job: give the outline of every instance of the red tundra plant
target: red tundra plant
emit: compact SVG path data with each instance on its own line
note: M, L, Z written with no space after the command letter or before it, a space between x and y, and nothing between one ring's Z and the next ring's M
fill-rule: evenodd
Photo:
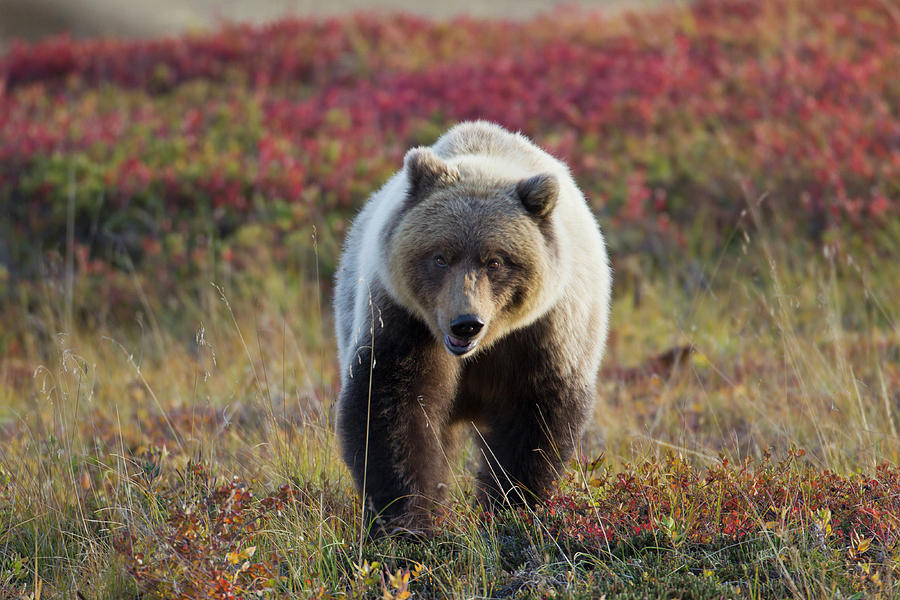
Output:
M871 474L842 477L830 471L819 471L798 460L805 452L794 449L786 460L774 464L768 456L756 465L747 460L733 467L726 458L703 472L678 456L670 455L662 462L648 462L616 472L604 465L602 458L567 473L561 488L539 513L560 537L597 550L630 540L637 534L650 533L670 543L690 542L704 544L739 540L769 532L780 534L790 531L812 534L822 542L831 541L841 544L851 539L866 539L874 547L889 552L900 541L900 472L895 466L881 465Z
M294 502L294 490L287 485L262 498L256 498L238 478L223 484L217 483L200 463L192 463L185 469L184 480L193 482L199 489L194 500L180 499L173 493L166 497L168 516L163 526L154 531L141 531L135 526L114 541L117 550L125 561L126 568L139 587L153 596L188 600L200 597L220 599L275 597L280 586L279 557L271 553L257 552L256 542L261 539L262 529L271 515L277 513L288 503Z
M162 240L175 231L188 235L212 232L226 249L232 232L251 222L287 232L312 225L339 238L345 217L398 166L402 153L413 144L428 143L456 120L483 118L523 131L568 162L610 232L610 242L618 252L641 249L649 231L678 244L683 226L704 219L727 240L748 200L765 194L783 234L817 238L827 231L846 231L864 239L897 213L900 176L900 50L895 12L882 0L703 0L685 8L651 11L613 19L574 12L514 22L460 20L440 22L400 16L358 16L320 21L286 20L266 26L227 25L215 33L145 41L51 39L31 45L15 43L0 60L0 201L11 208L13 242L40 242L54 248L64 237L68 200L75 200L75 234L96 251L105 245L128 250L133 258L141 258L146 239Z

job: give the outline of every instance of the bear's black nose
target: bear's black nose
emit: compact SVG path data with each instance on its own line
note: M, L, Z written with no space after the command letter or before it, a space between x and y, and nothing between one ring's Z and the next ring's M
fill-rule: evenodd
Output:
M464 315L460 315L451 322L450 327L452 334L459 338L471 338L478 334L484 326L484 322L480 318L475 315L469 314Z

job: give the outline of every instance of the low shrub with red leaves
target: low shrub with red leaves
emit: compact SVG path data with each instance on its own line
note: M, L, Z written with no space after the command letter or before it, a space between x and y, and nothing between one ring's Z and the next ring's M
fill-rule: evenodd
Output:
M900 541L900 468L884 464L872 474L843 477L829 471L820 471L798 460L804 453L797 449L788 459L774 463L767 457L757 465L748 460L734 467L725 459L703 472L678 456L669 455L664 463L649 462L617 472L602 466L599 460L567 474L564 486L538 513L551 522L551 530L562 540L597 551L630 540L641 533L651 533L673 544L718 544L771 533L798 532L802 535L811 533L836 545L847 545L851 540L868 539L873 552L894 553Z
M248 252L237 234L250 223L264 224L266 244L282 261L298 253L296 231L307 247L312 224L326 241L342 237L345 217L396 168L406 147L429 142L453 122L482 117L525 132L568 162L608 229L613 250L664 253L667 245L680 244L698 218L711 225L703 233L725 244L748 201L766 197L764 206L781 216L772 224L788 235L819 238L827 232L851 231L863 239L877 240L878 226L895 216L900 177L900 45L896 13L882 0L703 0L687 8L646 12L620 19L566 12L519 23L464 20L435 22L409 17L362 16L322 21L289 20L262 27L231 25L211 34L135 42L57 38L31 45L15 44L0 60L0 201L10 209L5 231L17 270L38 247L62 249L71 200L75 240L84 270L104 271L95 259L116 250L155 268L159 283L215 262L240 270Z
M140 588L158 597L191 600L199 597L223 600L242 598L277 597L279 585L279 557L272 553L264 557L257 554L255 544L270 514L276 512L293 499L292 489L286 485L273 494L258 498L237 478L219 485L199 463L188 465L185 475L200 491L193 503L171 492L160 500L168 498L168 514L163 528L139 533L133 524L129 531L115 540L115 547L125 559L127 569Z

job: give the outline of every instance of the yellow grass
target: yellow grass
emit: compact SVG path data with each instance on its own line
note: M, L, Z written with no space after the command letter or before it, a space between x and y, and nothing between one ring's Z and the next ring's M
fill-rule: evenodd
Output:
M317 563L288 563L290 581L337 582L358 576L332 555L357 556L358 502L335 446L332 428L337 385L335 351L327 299L316 282L286 284L280 272L261 270L252 285L200 286L201 293L158 299L145 289L145 313L126 323L109 323L100 329L66 325L65 291L47 285L44 301L33 307L7 306L7 321L23 349L0 366L0 507L0 582L25 595L51 595L113 598L134 591L110 540L129 529L150 532L162 516L154 495L199 460L220 476L236 476L262 491L290 482L307 490L302 509L285 515L265 539L284 556L320 554ZM735 461L797 446L816 467L849 473L898 460L900 353L900 265L890 257L895 248L815 251L806 245L744 238L730 254L701 264L675 258L671 269L631 261L618 264L611 336L593 418L582 444L586 458L605 452L609 465L635 464L673 450L704 466L725 455ZM472 504L471 451L453 469L462 486L454 494L457 509ZM653 371L651 357L683 344L694 348L690 359L670 370ZM489 588L490 574L473 562L454 593L466 594ZM96 310L96 298L74 297L74 312ZM498 543L480 535L473 521L471 543Z

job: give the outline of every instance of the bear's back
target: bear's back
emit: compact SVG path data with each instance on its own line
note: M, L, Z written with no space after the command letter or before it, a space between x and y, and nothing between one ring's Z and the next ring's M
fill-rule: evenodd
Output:
M559 161L541 149L521 133L513 133L496 124L485 121L473 121L458 124L441 136L431 148L435 153L446 160L467 156L478 156L489 157L515 163L524 171L532 173L551 172L568 177L568 169Z

